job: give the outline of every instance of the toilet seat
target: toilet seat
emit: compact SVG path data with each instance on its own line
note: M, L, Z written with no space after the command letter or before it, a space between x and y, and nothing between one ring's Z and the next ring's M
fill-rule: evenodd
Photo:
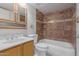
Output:
M48 48L48 45L45 43L40 43L40 42L36 44L36 47L46 49Z

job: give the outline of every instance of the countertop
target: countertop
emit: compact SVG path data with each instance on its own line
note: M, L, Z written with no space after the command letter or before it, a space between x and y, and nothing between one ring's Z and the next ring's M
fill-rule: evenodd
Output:
M4 42L5 43L0 43L0 51L13 47L24 43L29 41L33 40L33 38L25 37L21 37L21 38L16 40Z

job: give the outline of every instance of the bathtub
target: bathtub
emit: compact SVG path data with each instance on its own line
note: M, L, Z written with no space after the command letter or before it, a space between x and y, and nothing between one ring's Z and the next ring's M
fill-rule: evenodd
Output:
M75 51L72 45L72 44L65 42L58 41L46 39L43 39L38 42L40 43L41 42L47 44L48 46L47 55L52 56L75 56Z

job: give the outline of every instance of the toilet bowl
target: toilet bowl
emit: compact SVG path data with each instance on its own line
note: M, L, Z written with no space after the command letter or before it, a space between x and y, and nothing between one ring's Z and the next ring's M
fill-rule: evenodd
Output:
M34 42L35 50L35 54L33 55L41 56L45 56L46 54L46 52L48 48L47 44L39 42L38 41L38 35L36 34L32 35L29 36L32 36L34 38Z
M35 46L35 55L40 56L46 56L47 51L48 47L48 45L44 43L37 43Z

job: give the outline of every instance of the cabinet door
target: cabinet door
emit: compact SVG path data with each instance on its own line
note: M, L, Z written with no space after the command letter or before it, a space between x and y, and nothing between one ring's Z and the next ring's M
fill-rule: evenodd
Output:
M34 45L33 41L28 41L30 42L27 42L24 44L23 53L24 56L33 56L34 52Z
M21 56L22 54L22 46L21 45L19 46L8 49L4 51L2 51L0 52L0 56Z

